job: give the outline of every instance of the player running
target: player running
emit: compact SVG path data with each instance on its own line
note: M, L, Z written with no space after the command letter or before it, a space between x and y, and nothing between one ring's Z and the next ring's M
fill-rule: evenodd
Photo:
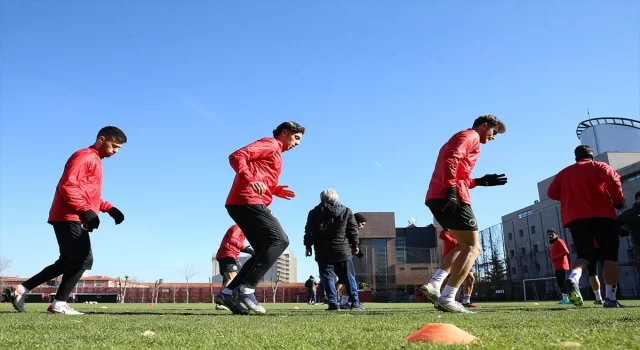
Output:
M294 192L288 189L288 186L278 184L282 168L282 153L292 149L300 144L305 128L291 120L280 124L273 132L273 137L262 138L234 152L229 157L229 161L236 174L229 194L225 206L230 216L240 228L255 251L254 255L244 264L237 275L222 292L216 296L216 303L225 305L235 314L247 314L249 310L258 313L267 312L259 303L255 295L255 289L258 283L289 245L289 240L278 220L268 207L272 202L274 196L289 200L295 196Z
M92 270L93 258L89 233L99 228L100 223L98 212L106 212L114 219L116 226L124 221L124 214L108 202L102 199L102 159L114 156L127 141L126 135L117 127L107 126L100 130L93 145L75 152L66 162L63 173L57 186L49 214L48 223L52 225L57 239L60 255L57 261L26 281L19 285L11 285L4 291L18 312L26 312L24 305L26 293L34 288L61 275L62 279L52 304L48 307L47 312L57 314L78 315L83 313L76 311L67 304L70 294L86 270Z
M624 204L623 193L619 174L606 163L592 160L595 156L590 146L580 145L574 151L576 163L567 167L559 172L552 181L547 192L549 198L560 201L562 222L563 226L570 230L577 252L577 259L573 262L571 272L565 282L569 299L573 305L583 306L583 299L579 289L579 282L583 269L592 261L598 259L594 245L594 237L600 247L601 257L604 261L604 276L606 288L604 308L622 307L615 297L618 281L618 258L619 238L617 233L618 227L616 209L621 209Z
M458 132L449 139L440 150L429 186L425 201L436 220L457 239L460 252L453 260L450 268L451 274L442 266L438 269L429 283L423 286L423 292L434 304L438 309L449 312L472 313L454 299L460 286L468 275L480 251L478 226L471 205L469 190L477 186L492 186L503 185L507 183L507 179L504 174L489 174L476 179L470 177L480 152L480 144L485 144L489 141L494 140L496 135L506 131L505 125L496 117L492 115L484 115L477 118L474 122L472 128ZM449 274L449 279L442 293L439 292L442 282Z
M553 228L547 230L550 246L550 261L555 272L556 280L562 294L562 300L557 303L560 304L571 304L568 298L567 291L564 283L569 273L569 260L568 262L569 250L565 242L565 241L558 237L557 231Z
M220 272L222 273L223 280L222 285L223 289L227 287L230 282L234 279L238 272L239 258L240 253L243 252L251 255L252 257L255 253L254 250L249 246L245 246L244 243L246 238L244 234L237 224L234 224L226 231L216 255L216 259L218 263ZM216 310L230 310L220 302L220 304L216 303Z

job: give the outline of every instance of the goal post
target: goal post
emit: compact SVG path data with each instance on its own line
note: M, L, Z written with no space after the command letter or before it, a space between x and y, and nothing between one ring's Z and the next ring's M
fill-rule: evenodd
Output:
M538 278L524 279L522 282L523 291L524 301L529 301L527 298L526 283L527 281L531 281L550 280L556 280L556 277L545 277L541 278Z

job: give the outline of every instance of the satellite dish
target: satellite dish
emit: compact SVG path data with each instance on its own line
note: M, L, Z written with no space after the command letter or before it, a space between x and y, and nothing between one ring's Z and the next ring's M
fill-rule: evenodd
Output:
M417 220L415 218L411 217L410 217L408 221L408 226L411 227L415 227L415 224Z

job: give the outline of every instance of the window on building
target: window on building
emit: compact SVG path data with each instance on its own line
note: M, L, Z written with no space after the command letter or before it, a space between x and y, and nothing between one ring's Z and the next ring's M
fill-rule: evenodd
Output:
M531 226L530 228L530 232L531 234L535 234L536 233L535 226Z
M85 281L79 281L76 285L77 287L81 287L81 288L85 287Z
M538 252L538 248L537 244L534 244L533 247L533 252L536 253Z
M536 263L536 270L539 271L541 270L541 265L538 263Z
M102 287L103 285L103 283L102 282L94 281L94 287Z
M512 240L512 234L510 231L508 234L508 239L511 240Z
M526 265L522 267L523 273L528 273L528 268Z
M526 252L525 247L521 247L521 254L524 254L522 255L526 254Z
M386 290L388 288L387 283L388 285L387 258L387 239L372 239L372 248L374 249L375 269L375 279L377 287L382 290Z
M396 245L396 263L401 264L407 263L406 239L406 237L397 237L395 241Z
M510 255L511 257L515 257L515 253L514 250L510 250Z
M524 236L524 233L522 229L520 229L519 232L519 236L522 237Z
M512 275L516 275L517 273L516 267L512 267L511 269L512 273Z

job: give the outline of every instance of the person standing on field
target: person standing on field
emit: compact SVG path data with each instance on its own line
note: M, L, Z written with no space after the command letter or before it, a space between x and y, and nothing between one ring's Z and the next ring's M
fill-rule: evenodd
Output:
M63 276L52 304L48 307L47 312L57 314L78 315L83 313L76 311L67 304L70 294L86 270L91 270L93 263L90 234L100 226L99 212L106 212L114 219L116 226L124 221L124 214L108 202L102 199L102 160L116 154L127 141L126 135L117 127L107 126L100 130L93 145L77 151L68 159L56 188L47 223L53 226L60 252L58 260L21 284L8 286L4 292L17 312L27 312L24 305L26 293L50 280Z
M250 311L263 314L267 311L259 303L255 295L255 289L258 283L289 245L289 240L278 220L268 207L272 202L274 196L289 200L296 196L286 185L278 185L282 167L282 153L299 146L306 129L292 120L280 124L273 132L273 137L262 138L234 152L229 157L230 163L236 174L225 205L230 216L240 228L255 251L254 255L244 264L233 281L216 296L215 302L226 306L235 314L246 314Z
M618 260L619 238L618 233L619 225L616 210L624 207L624 201L622 187L619 174L611 167L603 162L595 161L593 151L590 146L580 145L574 151L576 163L565 168L558 173L549 186L547 194L550 199L560 201L561 209L562 225L570 230L577 252L577 259L573 262L571 271L565 282L569 300L576 306L583 306L583 299L579 287L579 282L583 269L592 261L596 261L601 257L604 261L604 277L606 288L605 300L603 306L607 308L624 307L616 300L616 292L618 281ZM598 257L594 244L594 237L600 249L600 257Z
M569 262L568 258L569 254L569 250L564 240L560 239L554 227L547 230L550 246L550 260L554 269L557 283L562 293L562 300L557 303L560 304L571 304L568 298L567 291L564 282L568 276L569 272Z

